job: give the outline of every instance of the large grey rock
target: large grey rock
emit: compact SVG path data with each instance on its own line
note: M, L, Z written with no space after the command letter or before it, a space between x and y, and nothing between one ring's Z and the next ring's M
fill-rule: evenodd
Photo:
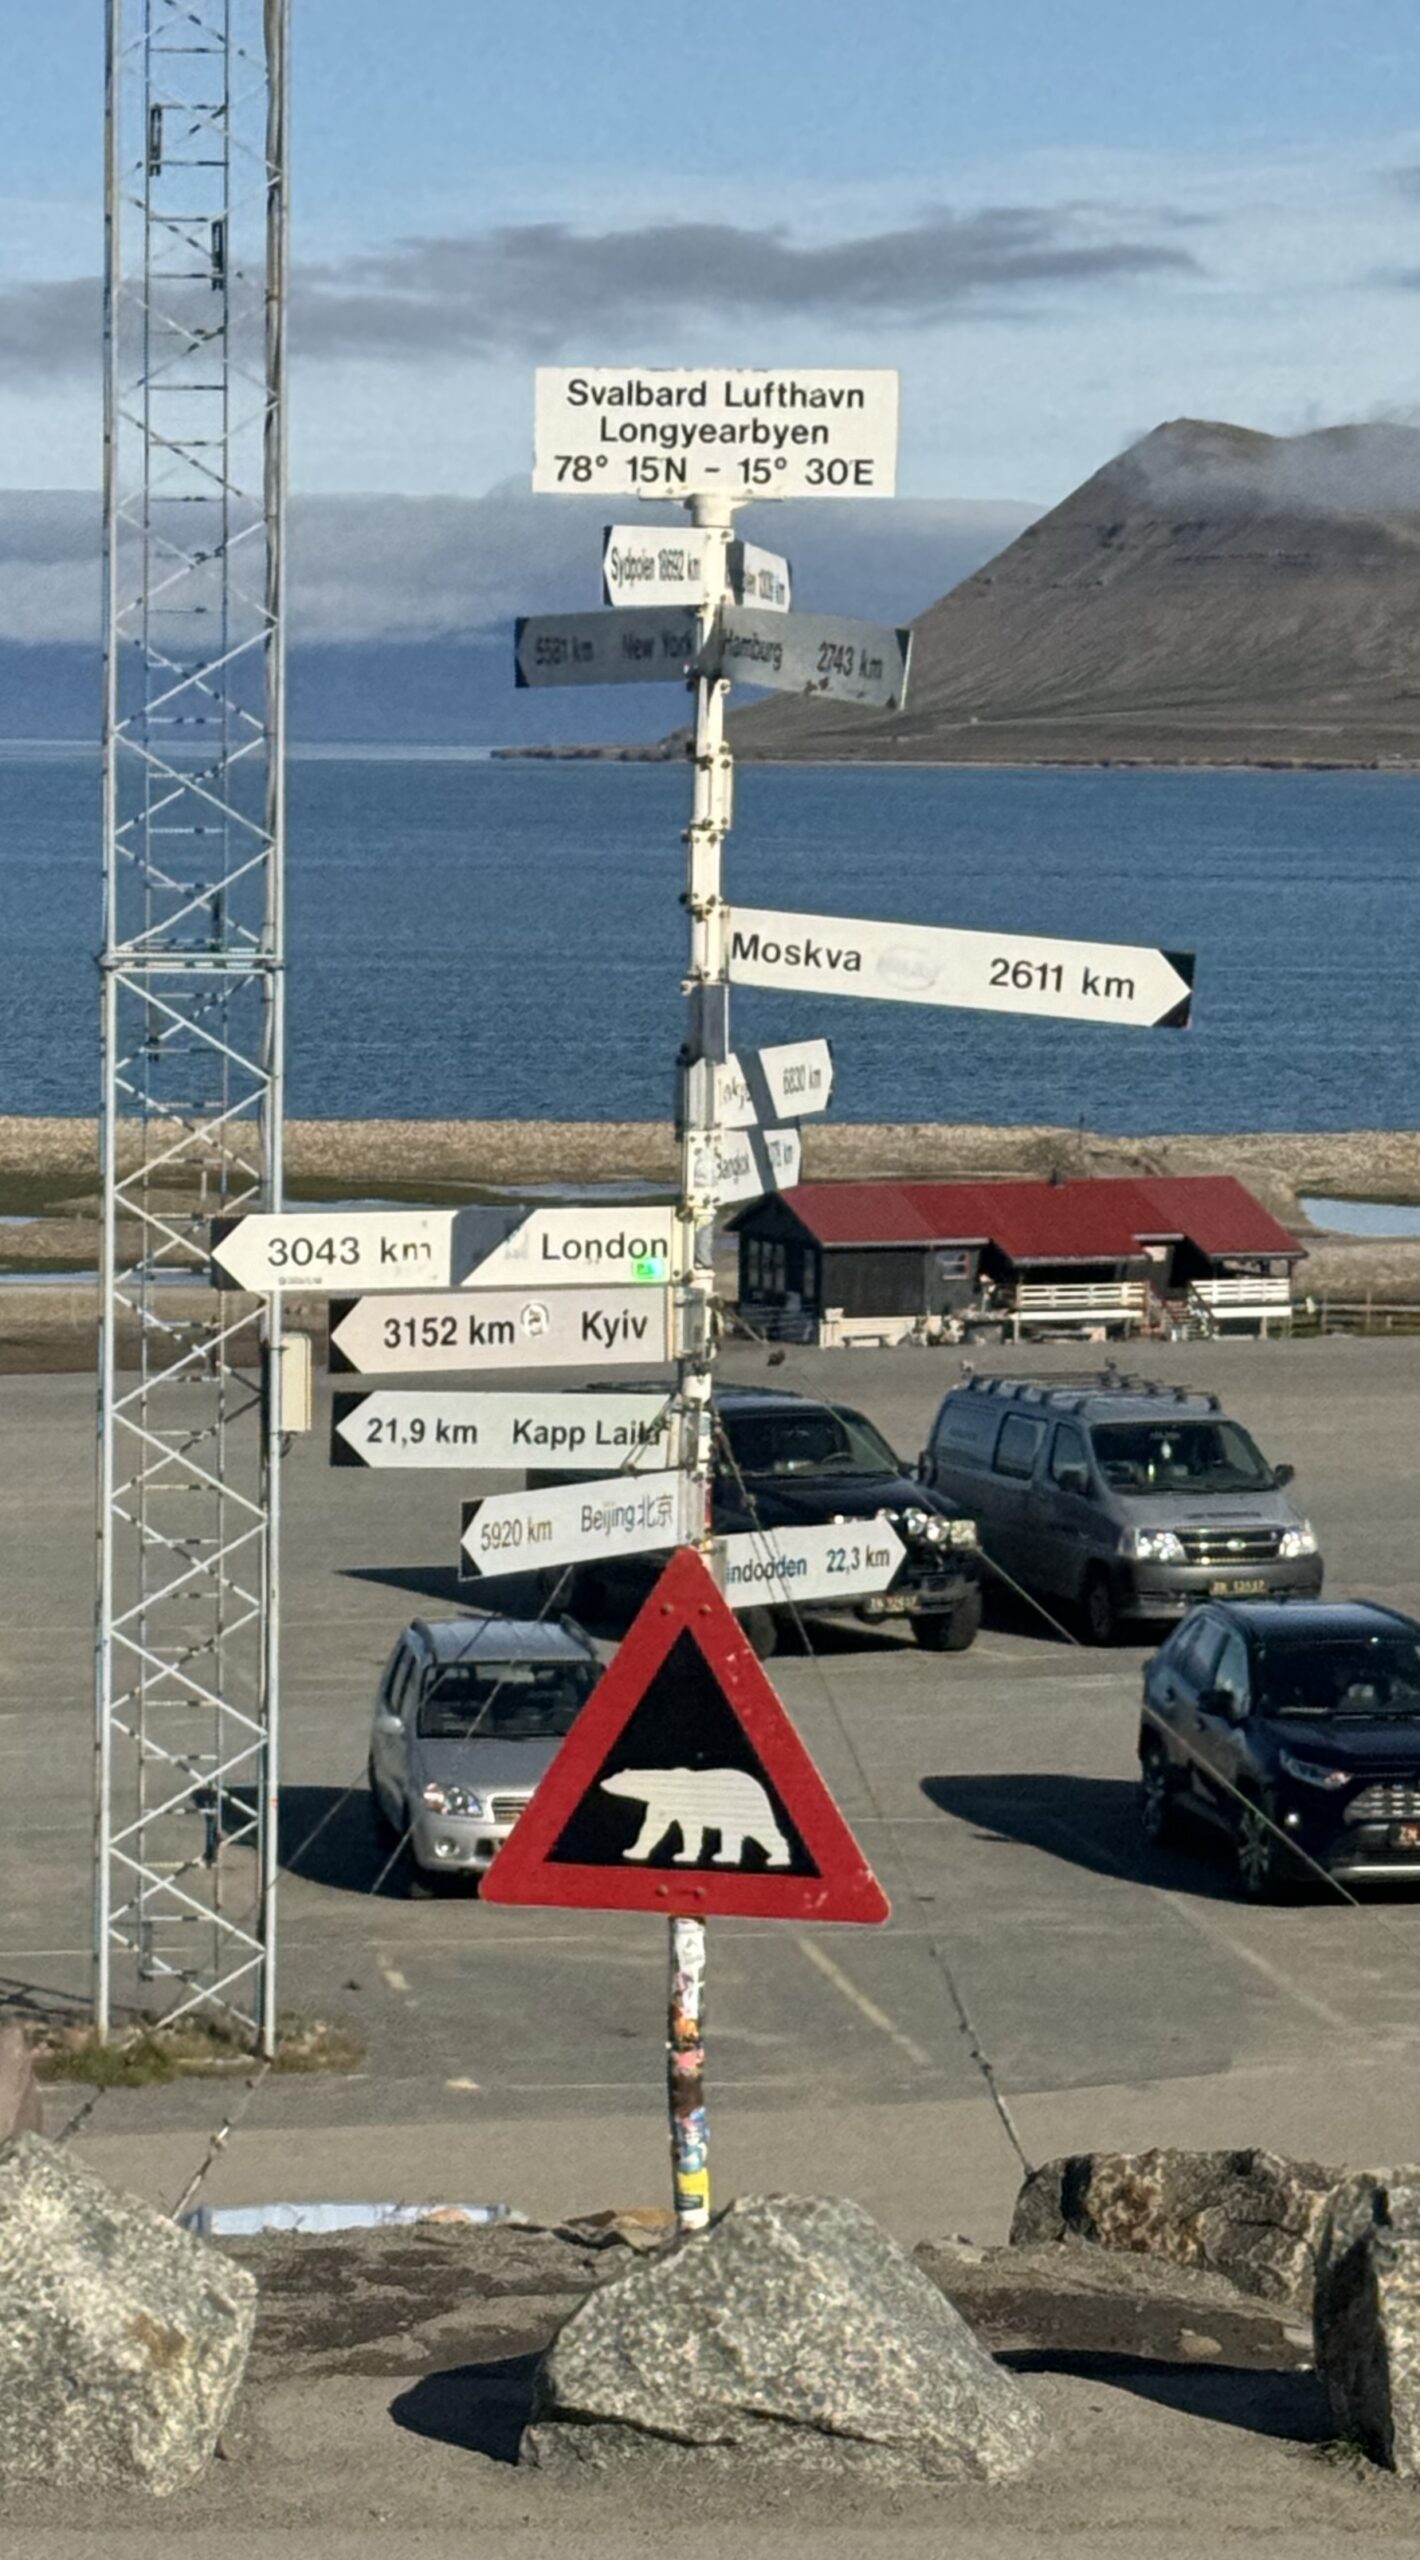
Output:
M1338 2434L1356 2440L1377 2461L1412 2478L1420 2477L1420 2187L1360 2175L1339 2185L1326 2212L1318 2241L1314 2311L1314 2352Z
M1017 2199L1010 2236L1015 2247L1070 2240L1150 2255L1218 2273L1244 2293L1310 2310L1317 2239L1330 2194L1342 2173L1313 2163L1288 2160L1260 2148L1210 2152L1157 2147L1134 2155L1105 2153L1071 2155L1046 2164L1028 2176Z
M239 2384L252 2329L256 2289L251 2276L140 2200L117 2192L42 2138L28 2133L0 2146L0 2481L82 2485L129 2484L167 2492L199 2474L210 2456Z
M573 2311L541 2362L521 2457L543 2465L620 2464L643 2455L849 2467L885 2481L1013 2477L1027 2467L1046 2440L1044 2418L1024 2390L985 2353L951 2305L899 2245L847 2199L739 2198L703 2233L629 2266Z
M1311 2370L1312 2329L1286 2306L1264 2304L1213 2273L1144 2255L1053 2242L1028 2248L976 2247L958 2240L920 2243L913 2252L916 2263L938 2284L992 2355L1024 2353L1128 2363L1214 2364L1232 2371L1275 2372Z
M43 2106L41 2092L35 2079L28 2041L18 2024L0 2024L0 2141L25 2132L41 2133L43 2129Z

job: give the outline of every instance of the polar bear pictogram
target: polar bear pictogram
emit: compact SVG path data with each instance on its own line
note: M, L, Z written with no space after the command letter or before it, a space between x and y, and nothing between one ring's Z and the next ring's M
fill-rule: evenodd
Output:
M695 1864L702 1858L706 1833L718 1833L719 1847L708 1863L718 1865L742 1864L745 1841L752 1840L764 1851L769 1868L788 1868L791 1862L790 1847L780 1831L763 1786L745 1771L725 1768L702 1770L677 1767L668 1769L623 1769L599 1781L603 1791L645 1805L645 1817L635 1842L623 1853L631 1862L649 1859L675 1829L682 1842L672 1863Z

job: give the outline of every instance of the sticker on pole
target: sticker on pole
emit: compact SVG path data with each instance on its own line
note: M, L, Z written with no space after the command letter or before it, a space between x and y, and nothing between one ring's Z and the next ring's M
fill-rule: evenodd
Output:
M497 1903L770 1919L881 1923L889 1917L888 1902L700 1554L683 1547L673 1556L549 1770L483 1880L483 1899Z

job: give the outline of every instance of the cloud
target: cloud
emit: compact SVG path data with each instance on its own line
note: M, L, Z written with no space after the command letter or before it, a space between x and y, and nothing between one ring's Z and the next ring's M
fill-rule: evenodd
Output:
M1214 422L1176 419L1130 447L1110 469L1143 490L1152 504L1206 508L1213 513L1288 513L1331 517L1420 512L1420 430L1403 412L1368 421L1343 424L1284 439Z
M594 607L601 602L599 568L606 501L533 499L526 480L504 483L481 498L297 497L291 501L289 571L292 645L462 639L507 632L515 613ZM744 510L742 528L752 540L791 556L797 602L812 609L857 613L896 622L916 613L1014 538L1037 509L1022 503L902 502L889 508L854 502L799 503ZM87 492L0 492L0 642L96 644L99 631L99 502Z
M938 209L909 224L824 243L799 243L783 227L752 229L727 223L672 223L586 234L559 223L500 227L481 234L413 238L333 264L299 264L292 274L292 357L354 360L546 358L612 332L703 326L723 318L795 316L926 327L952 314L999 309L1000 300L1163 272L1197 272L1192 252L1126 230L1101 206L1077 202L1057 208L1000 205L961 215ZM12 383L89 370L98 360L100 288L90 279L0 289L0 353ZM1164 209L1155 207L1140 226L1178 227Z

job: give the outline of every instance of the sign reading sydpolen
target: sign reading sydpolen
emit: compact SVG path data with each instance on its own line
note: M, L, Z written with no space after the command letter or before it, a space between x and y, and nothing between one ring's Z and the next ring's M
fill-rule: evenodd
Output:
M1148 1027L1185 1027L1190 1019L1194 956L1144 947L736 908L729 919L729 979L737 984Z
M605 529L603 547L603 598L606 605L618 608L674 606L700 607L703 589L703 546L696 530L680 527L611 525ZM789 609L792 587L789 563L777 555L737 539L727 546L726 570L728 589L738 603L781 614Z
M664 1470L489 1496L464 1506L460 1571L464 1578L515 1573L624 1553L651 1552L674 1546L691 1533L688 1524L697 1499L696 1490L681 1471Z
M869 497L894 495L898 421L898 377L895 371L800 368L753 371L721 368L549 367L536 372L534 492L721 493L742 501L750 497Z
M634 1287L580 1290L435 1293L336 1300L330 1307L330 1369L373 1376L418 1372L576 1368L662 1361L672 1356L672 1298L669 1289Z

